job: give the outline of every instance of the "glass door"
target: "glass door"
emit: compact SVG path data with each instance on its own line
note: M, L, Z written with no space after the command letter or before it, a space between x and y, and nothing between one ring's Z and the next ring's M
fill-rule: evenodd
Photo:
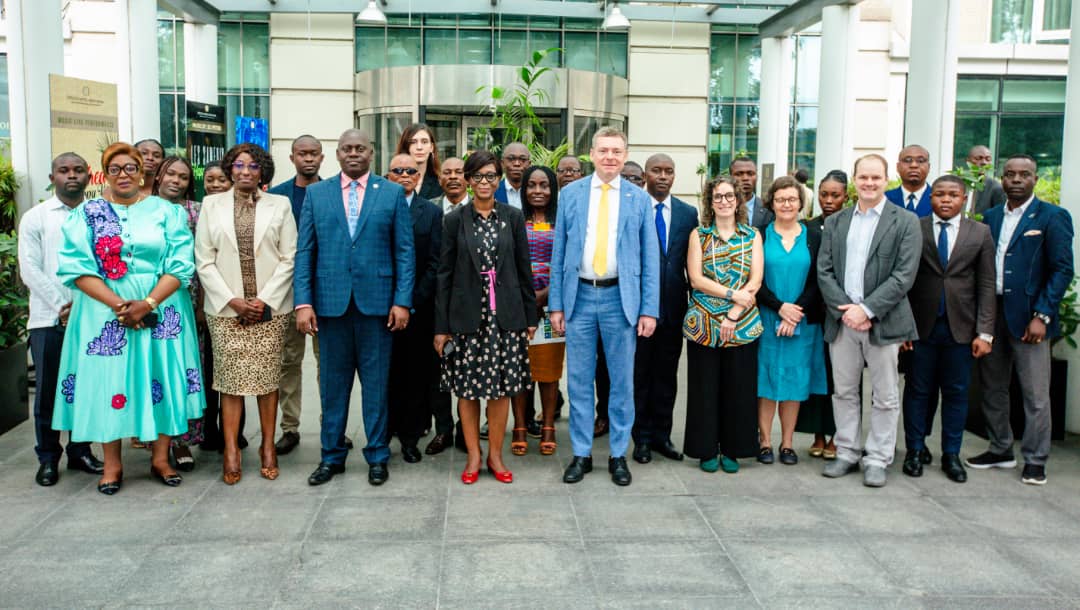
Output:
M436 152L440 160L452 157L459 157L461 152L459 146L461 135L461 116L428 114L425 118L427 125L432 129L436 144Z

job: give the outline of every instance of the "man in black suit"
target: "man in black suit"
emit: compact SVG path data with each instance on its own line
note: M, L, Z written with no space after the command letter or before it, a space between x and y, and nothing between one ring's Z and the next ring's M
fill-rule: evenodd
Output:
M689 237L698 223L696 209L670 194L675 176L674 161L667 154L655 154L647 159L644 170L646 190L651 198L652 215L657 232L660 258L660 306L656 329L650 337L638 336L635 357L634 385L635 395L635 418L632 435L635 445L633 460L643 464L652 461L652 450L672 460L683 460L683 454L677 450L670 438L673 423L672 418L677 390L677 371L682 349L682 328L688 300L688 281L686 273L686 260Z
M755 227L760 228L767 226L774 218L772 211L767 209L762 200L756 195L757 181L757 175L756 164L753 159L747 156L741 156L733 159L729 165L729 173L738 186L738 190L746 203L747 217L750 224Z
M983 188L972 192L969 197L974 203L966 207L974 212L981 215L991 208L1005 203L1007 199L1002 184L993 178L993 159L990 149L983 145L975 145L969 150L966 161L970 164L980 167L990 167L983 175Z
M968 478L959 456L968 406L968 389L973 361L991 353L996 306L995 297L994 244L987 226L964 217L961 212L967 200L966 185L958 176L944 175L931 185L931 215L921 219L922 245L920 263L914 284L908 296L919 334L919 340L904 345L913 352L904 400L904 425L907 449L902 472L913 477L922 476L924 464L920 458L928 432L927 415L940 387L941 393L941 467L949 479L962 484Z
M389 430L401 443L403 459L409 463L419 462L422 456L416 444L432 421L429 400L437 389L439 361L432 344L434 333L434 306L436 275L441 244L442 210L435 204L421 197L415 190L420 179L418 166L410 154L398 154L391 161L387 179L404 187L413 228L415 255L415 279L413 291L413 308L408 326L393 335L389 384Z

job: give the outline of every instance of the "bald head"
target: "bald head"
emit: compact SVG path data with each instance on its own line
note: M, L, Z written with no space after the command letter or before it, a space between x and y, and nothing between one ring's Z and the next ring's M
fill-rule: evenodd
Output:
M989 148L984 145L976 145L971 147L967 154L966 161L971 164L980 167L992 165L993 161L992 154Z
M530 154L528 149L522 142L514 142L505 146L501 154L501 164L502 170L508 182L515 188L521 188L523 173L530 163Z
M339 138L336 153L338 161L343 173L351 179L358 179L369 171L372 154L372 148L369 137L364 131L357 129L348 129L342 133Z
M646 161L644 175L646 189L653 198L660 202L665 201L670 194L675 175L675 167L673 159L668 154L658 153L649 157Z

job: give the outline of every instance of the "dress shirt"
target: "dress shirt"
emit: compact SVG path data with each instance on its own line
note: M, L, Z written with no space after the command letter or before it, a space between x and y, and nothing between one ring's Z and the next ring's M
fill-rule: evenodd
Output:
M342 191L343 203L345 209L346 219L349 215L348 205L350 186L353 179L342 172L340 175L340 182ZM362 210L364 195L370 175L370 171L364 174L356 180L358 183L357 191L358 197L358 212Z
M943 227L939 223L944 222L948 224L944 227L947 231L947 250L950 260L958 237L958 233L961 220L961 215L957 214L948 221L944 221L935 214L932 214L933 224L933 232L935 247L940 238L940 232Z
M470 203L470 198L467 192L462 200L456 204L452 203L445 195L442 199L441 206L443 210L444 214L448 214L459 207L466 204Z
M923 186L916 191L910 191L901 185L902 201L904 209L909 209L907 208L909 196L914 195L913 206L917 209L922 199L922 196L929 186L928 184L924 182Z
M1005 260L1008 247L1017 226L1029 207L1034 198L1033 194L1024 204L1013 210L1006 204L1004 209L1003 220L996 248L995 264L996 268L996 294L1003 295L1004 271Z
M62 226L73 210L54 196L32 208L23 215L19 225L18 256L21 278L30 291L28 329L47 328L57 325L61 308L72 301L72 291L61 283L57 277L58 264L57 255L63 243Z
M868 261L869 251L875 231L881 217L881 205L886 202L884 198L864 213L856 203L846 239L846 252L844 282L845 293L851 298L852 302L861 306L869 318L875 317L873 312L863 304L865 267Z
M507 204L518 209L522 209L521 194L521 189L516 189L510 184L508 180L504 178L503 180L503 184L507 197Z
M405 197L406 197L406 201L408 206L411 206L411 204L415 196L416 191L412 191L414 192L407 193Z
M609 279L618 277L617 260L617 241L621 195L621 179L618 175L609 183L610 187L607 196L609 216L608 221L607 262L607 273L602 276L597 276L592 266L596 249L597 226L598 222L602 180L594 173L591 178L589 196L588 221L583 255L579 270L580 277L586 279Z
M672 204L671 197L670 195L662 201L657 201L654 197L652 200L652 209L653 211L651 220L653 220L655 225L655 213L657 205L663 202L664 206L662 213L664 220L666 233L664 239L664 244L670 246L669 239L671 227L671 212Z
M745 204L747 213L747 224L753 225L754 219L754 212L756 208L760 203L760 201L755 193Z

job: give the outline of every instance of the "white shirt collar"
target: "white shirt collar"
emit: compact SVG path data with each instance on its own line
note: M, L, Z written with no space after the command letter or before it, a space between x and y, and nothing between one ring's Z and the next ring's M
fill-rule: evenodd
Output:
M882 199L872 207L868 208L864 213L861 209L857 201L854 207L854 214L864 216L871 214L881 216L882 204L885 200L883 196Z
M52 196L41 203L41 204L51 210L56 209L75 209L73 208L68 208L68 206L55 195ZM85 197L80 203L85 202Z
M924 193L928 187L928 184L924 182L923 186L919 189L915 191L910 191L905 188L902 184L901 189L903 194L903 198L905 205L910 195L914 195L914 200L916 205L920 202L922 198Z
M652 206L655 208L658 204L663 203L669 210L671 207L671 196L670 194L663 200L658 200L649 195L652 200Z
M1025 203L1018 207L1011 211L1009 207L1006 202L1006 205L1004 211L1006 215L1023 215L1029 207L1035 198L1034 194L1029 197Z
M960 224L962 215L958 214L948 220L944 220L937 216L936 213L932 213L933 223L936 227L940 222L944 222L954 227L958 228Z
M608 183L611 189L615 191L619 191L621 186L621 176L617 176ZM594 171L591 181L591 188L595 189L600 187L604 183Z

